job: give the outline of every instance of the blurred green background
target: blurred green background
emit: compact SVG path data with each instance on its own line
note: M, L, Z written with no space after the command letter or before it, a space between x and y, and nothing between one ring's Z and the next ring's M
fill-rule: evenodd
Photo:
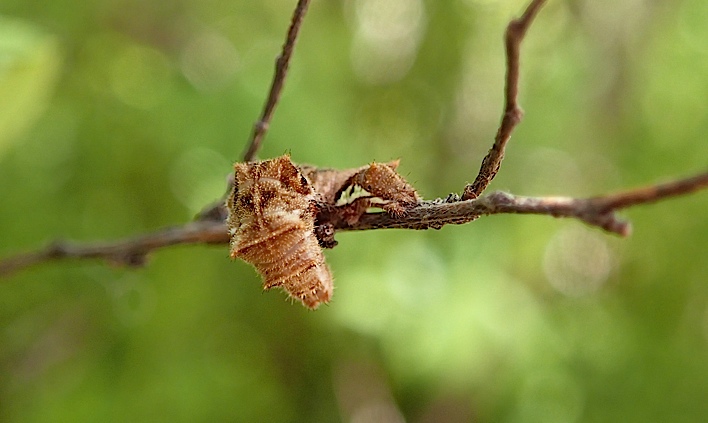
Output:
M144 269L128 270L90 261L51 263L0 281L0 422L195 422L199 421L350 422L697 422L708 414L708 192L627 210L635 235L623 240L575 222L528 216L493 216L470 224L424 232L390 230L338 234L339 246L326 254L337 284L333 303L312 313L277 292L262 293L258 276L246 263L229 261L226 247L183 246L157 251ZM223 192L232 161L238 161L263 102L295 0L144 0L48 1L2 0L0 14L0 256L35 248L55 239L110 240L185 222ZM314 0L304 25L284 94L260 156L266 159L290 151L295 161L333 167L356 167L374 160L402 159L401 171L427 199L458 191L473 179L493 137L501 113L504 66L502 36L506 23L524 8L524 1L464 0ZM593 195L705 171L708 164L708 4L705 0L645 1L551 1L531 29L523 48L521 100L527 116L512 139L502 170L491 187L525 195Z

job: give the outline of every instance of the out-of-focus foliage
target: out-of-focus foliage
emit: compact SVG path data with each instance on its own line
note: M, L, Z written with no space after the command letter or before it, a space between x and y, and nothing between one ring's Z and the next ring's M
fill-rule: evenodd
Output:
M21 138L20 134L35 121L48 104L50 95L58 74L59 64L58 46L54 37L42 33L32 26L23 22L0 18L0 108L3 112L0 116L0 155L12 140Z
M627 211L636 233L625 241L575 223L542 217L496 216L434 232L382 231L338 234L340 245L327 254L337 282L333 303L313 313L287 302L280 292L262 294L258 277L245 263L229 261L226 247L178 247L157 252L144 269L128 270L90 262L63 262L35 268L0 282L0 422L310 421L696 422L708 414L708 195L703 193ZM238 159L265 97L275 57L282 42L295 0L105 0L96 2L3 0L0 10L0 254L41 246L52 239L109 240L187 221L205 204L222 195L231 162ZM260 157L292 152L293 160L343 168L401 157L403 174L428 198L458 191L473 178L495 132L502 105L504 26L524 5L523 1L463 0L314 0L292 63L291 75ZM708 162L708 3L704 0L650 1L555 1L542 11L523 46L522 100L527 116L512 139L502 170L492 188L530 195L592 195L706 170Z

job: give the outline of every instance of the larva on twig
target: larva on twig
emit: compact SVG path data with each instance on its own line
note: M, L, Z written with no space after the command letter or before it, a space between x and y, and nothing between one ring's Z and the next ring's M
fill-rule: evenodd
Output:
M288 155L284 155L275 159L258 162L235 164L235 179L234 188L227 201L229 212L228 223L231 234L231 258L238 257L253 265L262 276L265 289L281 287L293 298L297 299L311 310L330 300L333 288L332 277L314 232L315 218L315 192L308 181L291 161Z
M379 207L392 216L402 216L419 201L417 192L395 171L398 161L383 164L373 163L364 167L342 170L317 168L310 166L295 166L288 155L269 160L235 164L234 188L227 200L228 222L231 238L231 258L240 258L253 265L263 278L264 288L281 287L293 298L299 299L307 308L314 309L331 299L333 288L332 276L324 258L322 247L331 248L337 244L333 237L335 224L355 224L370 207Z

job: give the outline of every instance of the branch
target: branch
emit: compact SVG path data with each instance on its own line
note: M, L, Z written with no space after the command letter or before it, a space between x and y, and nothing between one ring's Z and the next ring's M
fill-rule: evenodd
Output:
M43 249L10 257L0 261L0 276L7 276L22 269L52 260L73 258L80 259L102 259L111 264L129 267L136 267L144 265L147 260L147 254L154 250L169 246L183 244L224 244L229 242L228 232L225 223L212 221L201 221L186 224L182 226L164 228L155 232L131 238L111 242L82 244L57 240Z
M507 63L506 63L505 104L504 113L492 147L482 162L479 172L474 182L466 186L462 196L463 201L479 197L491 182L498 172L504 155L505 146L509 140L514 129L520 122L523 116L523 112L517 101L519 80L520 45L527 31L538 12L546 0L534 0L529 5L522 16L518 19L511 21L507 27L505 37Z
M502 192L495 192L476 199L447 202L425 202L408 213L404 218L394 219L384 214L366 214L356 226L342 229L359 230L389 228L424 229L433 228L438 229L447 224L462 224L476 219L481 215L504 214L533 214L578 219L589 225L598 227L606 231L625 237L631 235L631 227L630 223L618 217L616 212L622 209L641 204L648 204L708 188L708 172L691 177L666 183L626 191L608 195L585 198L555 197L535 197L517 196Z
M535 214L578 219L588 224L622 236L631 234L631 225L617 216L617 211L636 205L651 203L708 188L708 172L684 179L603 196L584 198L554 197L526 197L497 192L479 197L496 175L503 157L505 146L523 113L517 103L519 68L519 49L522 38L545 0L533 0L521 18L510 22L506 34L507 68L505 99L505 111L492 149L484 159L479 173L474 183L466 186L461 198L451 194L446 200L425 201L407 211L405 216L395 218L385 213L367 213L353 225L341 219L330 221L333 230L365 230L390 228L421 229L440 228L447 224L465 224L483 215L502 214ZM183 226L162 229L150 234L113 242L90 244L77 244L58 241L43 249L0 260L0 276L7 276L20 270L52 260L71 258L82 259L101 259L117 265L138 266L145 264L149 252L168 246L183 244L227 244L230 238L224 221L226 214L223 201L209 208L198 216L199 221L188 223ZM256 123L250 145L244 161L251 161L255 158L281 92L297 34L309 1L300 0L295 10L282 53L276 61L276 70L268 99L261 120Z
M394 218L385 213L367 213L354 225L348 225L342 221L333 222L335 230L365 230L395 228L421 230L432 228L438 229L447 224L462 224L470 222L483 215L504 214L529 214L546 215L562 218L574 218L621 236L628 236L632 232L630 223L618 217L616 211L641 204L648 204L708 188L708 171L695 176L662 184L630 190L609 195L584 198L554 197L534 197L516 196L502 192L495 192L475 199L461 200L451 197L447 200L425 201L409 211L404 217ZM0 261L0 276L6 276L23 269L51 260L70 258L83 259L102 259L114 264L128 266L139 266L145 264L147 254L154 250L173 245L184 244L228 244L229 238L227 226L223 221L206 220L187 224L181 227L168 228L143 236L112 242L82 245L63 242L56 242L44 249L7 258Z
M274 76L265 106L260 119L254 124L254 128L243 161L246 162L254 161L259 150L264 136L267 131L275 109L278 103L287 74L290 61L294 47L301 25L303 19L307 10L310 0L299 0L294 11L292 18L281 53L276 59Z

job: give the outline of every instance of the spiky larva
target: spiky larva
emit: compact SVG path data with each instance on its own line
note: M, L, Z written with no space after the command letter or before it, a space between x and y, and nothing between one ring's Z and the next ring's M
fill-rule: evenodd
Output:
M398 161L371 164L363 167L343 170L323 169L305 165L299 167L292 163L288 154L271 160L235 164L234 188L227 201L229 232L231 236L231 258L237 257L252 264L263 277L264 288L281 287L291 296L313 310L331 299L333 288L332 277L326 263L321 247L331 248L337 243L334 239L334 223L353 226L373 206L379 207L393 217L401 217L419 202L418 193L396 171Z
M332 277L314 232L315 217L314 200L316 195L310 183L291 161L288 154L274 159L258 162L235 164L235 178L234 189L226 202L229 210L228 223L231 235L231 258L238 257L253 265L262 276L265 289L281 287L293 298L297 299L312 310L331 299L333 288Z

